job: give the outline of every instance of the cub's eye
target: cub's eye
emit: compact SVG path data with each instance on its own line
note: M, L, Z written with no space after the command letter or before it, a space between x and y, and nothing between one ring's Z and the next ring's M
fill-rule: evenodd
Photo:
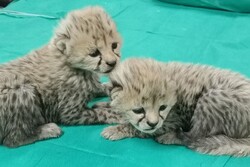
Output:
M117 48L118 44L116 43L112 43L112 47L111 45L113 51L114 50Z
M167 105L161 105L159 109L159 111L162 111L166 109L167 107Z
M101 54L99 50L97 48L93 53L89 54L91 57L96 57L100 55Z
M131 110L136 114L140 114L145 113L145 112L144 108L140 108L136 109Z

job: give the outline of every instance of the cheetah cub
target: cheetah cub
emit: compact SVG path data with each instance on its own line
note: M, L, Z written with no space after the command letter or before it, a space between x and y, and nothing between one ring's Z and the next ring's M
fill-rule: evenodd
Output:
M62 131L55 123L66 125L78 125L87 124L110 123L117 122L119 116L115 115L107 108L100 108L96 109L87 107L87 103L93 98L97 96L106 94L106 89L99 81L98 74L107 74L115 68L120 58L120 53L121 39L117 31L115 24L103 9L99 7L88 7L83 9L70 12L60 23L56 29L54 35L49 43L40 49L36 50L21 58L0 66L0 138L1 144L10 147L16 147L34 142L39 140L61 136Z
M227 70L223 70L208 66L188 64L173 62L167 64L148 59L129 59L121 64L110 76L112 85L111 94L111 105L114 109L124 114L129 123L108 127L101 134L106 138L112 140L117 140L128 137L153 137L157 142L165 144L180 144L203 153L220 155L225 154L237 156L241 156L250 155L250 80L239 74Z

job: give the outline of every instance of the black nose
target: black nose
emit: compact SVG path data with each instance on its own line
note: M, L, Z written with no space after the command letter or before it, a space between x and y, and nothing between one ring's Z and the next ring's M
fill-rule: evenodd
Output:
M106 62L106 64L112 67L114 67L116 65L116 61L112 61L110 62Z
M151 122L147 121L147 124L152 128L153 128L159 123L157 122Z

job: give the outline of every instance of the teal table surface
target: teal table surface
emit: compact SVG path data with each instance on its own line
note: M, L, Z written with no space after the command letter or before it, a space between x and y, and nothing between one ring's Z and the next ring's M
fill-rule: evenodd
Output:
M33 49L39 48L48 42L53 32L55 27L62 17L70 10L77 9L91 5L99 5L105 8L108 13L113 17L123 38L122 60L131 57L150 57L164 62L171 61L178 61L207 64L236 71L250 77L250 14L244 14L208 9L182 6L169 4L155 0L74 0L70 1L66 0L50 0L46 1L36 0L16 0L4 9L0 9L0 63L5 63L22 56L26 54ZM236 158L228 156L216 156L204 155L197 153L182 146L161 145L150 139L126 139L114 142L103 139L100 135L101 131L107 125L97 125L93 126L79 126L63 127L64 134L61 138L37 142L37 143L13 149L0 146L0 167L53 167L57 166L64 167L75 166L73 167L87 166L117 166L156 167L160 166L175 167L250 167L250 158Z

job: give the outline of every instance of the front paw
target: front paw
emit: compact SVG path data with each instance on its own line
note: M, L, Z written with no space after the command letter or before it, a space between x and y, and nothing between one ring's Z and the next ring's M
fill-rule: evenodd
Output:
M49 124L42 125L40 128L40 136L39 134L40 139L55 138L56 138L62 135L63 133L63 132L59 126L54 123L47 123Z
M180 139L177 138L175 133L168 133L163 135L162 135L155 138L155 141L162 144L178 144L178 145L182 143Z
M115 141L113 140L119 140L125 138L126 136L121 130L119 127L119 125L115 126L110 126L104 129L101 134L105 139L111 140Z

